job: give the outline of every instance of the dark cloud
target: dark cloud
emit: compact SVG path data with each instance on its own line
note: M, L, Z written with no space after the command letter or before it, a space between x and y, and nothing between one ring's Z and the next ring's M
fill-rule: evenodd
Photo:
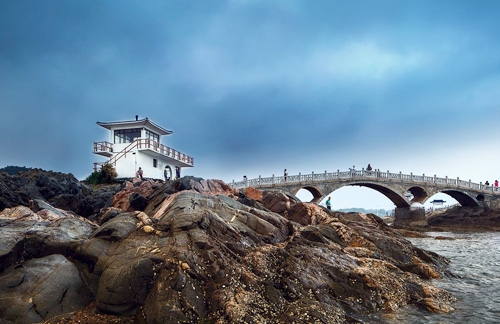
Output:
M138 114L174 131L165 144L193 156L196 162L192 174L226 180L239 179L243 173L253 176L280 173L287 166L291 173L344 169L351 165L371 163L408 172L442 172L455 170L439 162L470 148L472 135L482 137L473 149L491 152L495 140L486 136L493 130L500 114L496 96L500 87L500 45L497 41L500 25L496 16L500 5L493 1L476 2L436 1L403 2L399 1L317 1L313 5L306 1L269 2L265 1L129 1L0 1L0 97L2 138L9 138L4 145L0 165L25 165L70 172L82 178L90 173L93 161L92 142L106 139L107 134L96 125L96 121L129 120ZM455 171L484 178L484 171L471 170L470 161Z

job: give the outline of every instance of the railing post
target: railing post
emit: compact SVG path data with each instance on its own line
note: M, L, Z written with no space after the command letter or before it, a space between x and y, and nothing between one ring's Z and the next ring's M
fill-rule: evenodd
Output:
M363 166L362 171L362 176L365 176L365 170Z
M446 176L445 179L445 184L448 185L448 176Z
M410 181L413 182L413 174L411 171L410 176Z
M434 175L434 183L437 183L437 177L438 176Z

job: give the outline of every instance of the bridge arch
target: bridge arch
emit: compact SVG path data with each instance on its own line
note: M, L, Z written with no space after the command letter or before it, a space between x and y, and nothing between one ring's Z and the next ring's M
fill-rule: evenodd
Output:
M410 207L409 203L403 195L384 185L373 181L350 180L352 181L346 181L335 183L319 183L313 186L312 185L289 187L290 194L296 195L303 188L313 195L311 202L318 203L331 193L332 193L341 188L351 186L358 186L372 189L382 194L390 200L397 207Z
M449 189L445 190L441 190L437 192L444 193L450 196L456 200L462 207L473 207L480 206L480 202L484 200L484 196L480 194L475 197L471 196L471 195L464 191L458 190ZM427 200L425 198L424 202Z
M357 186L366 187L374 190L382 194L392 201L396 207L409 207L409 204L405 197L400 195L400 194L390 188L387 187L378 183L366 182L356 182L352 184L349 184L349 186Z
M319 189L314 186L304 186L299 188L293 192L291 193L294 194L296 196L298 192L302 189L303 189L309 192L313 197L311 201L309 202L318 203L323 199L324 195Z
M421 203L422 203L429 198L429 195L425 189L420 186L413 186L409 188L408 187L407 192L410 192L413 197L411 200L412 203L416 202Z

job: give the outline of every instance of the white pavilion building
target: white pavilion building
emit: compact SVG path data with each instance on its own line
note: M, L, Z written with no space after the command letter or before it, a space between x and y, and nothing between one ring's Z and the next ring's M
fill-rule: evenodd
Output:
M194 162L193 158L188 156L162 144L160 142L162 136L174 133L151 122L148 118L138 119L137 115L135 120L131 121L107 122L97 122L98 125L109 130L109 137L108 141L94 142L94 153L108 158L107 162L98 162L94 163L94 171L98 171L103 164L111 164L115 169L119 178L134 178L140 166L143 171L143 177L147 178L171 180L181 176L181 169L185 167L194 167Z

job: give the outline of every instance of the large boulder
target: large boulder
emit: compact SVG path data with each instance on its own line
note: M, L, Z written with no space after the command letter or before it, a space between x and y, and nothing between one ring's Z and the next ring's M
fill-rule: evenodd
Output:
M20 206L13 208L7 208L0 212L0 225L2 229L0 232L0 241L4 242L0 246L0 270L4 269L11 265L26 259L54 254L70 255L76 247L77 243L90 237L90 236L97 227L96 225L84 218L55 208L42 201L33 202L32 200L31 204L36 212L24 206ZM41 210L40 206L48 207Z
M1 295L0 312L3 320L19 323L32 323L43 322L58 315L82 309L92 301L92 295L76 266L62 255L54 254L45 257L28 260L21 265L13 265L0 273L0 287Z

